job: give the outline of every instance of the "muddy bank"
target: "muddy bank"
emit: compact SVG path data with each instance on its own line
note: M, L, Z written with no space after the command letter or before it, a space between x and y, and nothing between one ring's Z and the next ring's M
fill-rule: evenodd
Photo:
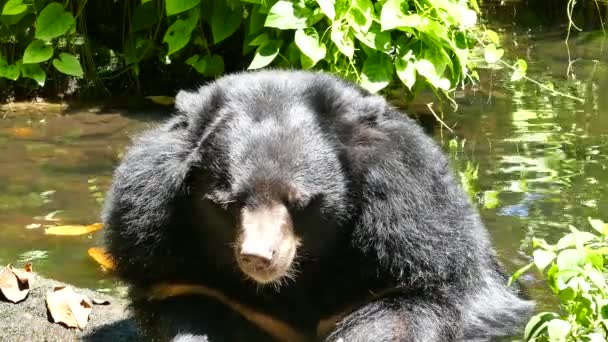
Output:
M130 319L125 300L85 289L74 289L88 297L111 301L109 305L95 305L89 319L89 323L83 331L76 329L69 329L51 322L47 310L45 300L46 292L59 285L67 285L56 281L42 278L36 275L34 279L33 288L25 300L17 304L5 301L4 298L0 299L0 341L22 342L63 341L139 341L134 323Z

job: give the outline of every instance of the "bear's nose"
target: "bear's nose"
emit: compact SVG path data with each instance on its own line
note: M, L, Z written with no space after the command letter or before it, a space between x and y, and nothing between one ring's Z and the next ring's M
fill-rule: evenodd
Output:
M272 252L263 254L247 253L241 253L240 256L241 262L249 268L254 269L263 269L268 267L271 265L272 257Z

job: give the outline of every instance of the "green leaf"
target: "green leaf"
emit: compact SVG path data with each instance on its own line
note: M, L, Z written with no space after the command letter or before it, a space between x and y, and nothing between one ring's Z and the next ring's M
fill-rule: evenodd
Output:
M187 45L191 37L191 34L199 20L199 11L193 11L189 17L185 20L179 19L174 22L167 30L162 41L168 44L168 55L171 55L180 50Z
M522 59L518 59L516 63L513 66L515 70L511 76L511 81L517 81L525 77L527 70L527 65L526 61Z
M608 235L608 223L605 223L601 220L597 219L593 219L590 217L588 217L588 221L594 230L603 235Z
M249 20L249 30L248 35L252 35L255 34L261 30L264 26L264 22L266 18L266 15L260 12L260 7L261 6L257 5L252 8L252 10L251 15L248 20Z
M44 86L46 79L46 75L45 71L41 68L39 64L21 64L21 72L23 77L30 78L36 81L39 86Z
M171 16L180 13L184 12L191 9L199 4L201 0L165 0L166 14L167 16Z
M488 190L484 192L483 196L483 200L484 208L489 209L497 208L500 203L498 196L499 192L494 190Z
M416 70L415 66L414 61L403 58L399 58L395 60L395 67L397 75L402 82L406 87L411 90L416 82Z
M491 42L498 45L500 41L498 34L494 31L489 29L487 29L484 31L486 35L487 35Z
M20 74L20 69L19 65L15 64L9 65L5 62L1 60L0 61L0 77L9 79L10 80L15 81L19 78Z
M384 32L380 31L379 24L373 24L369 31L366 33L355 31L354 34L357 39L369 47L375 50L390 54L392 49L391 42L391 37L390 32L386 31Z
M211 20L211 24L213 39L215 44L219 43L233 34L237 30L241 23L242 15L242 9L239 3L233 8L228 5L228 1L224 0L214 0L213 5L213 14Z
M316 1L320 8L323 13L326 16L333 21L336 15L335 8L335 0L316 0Z
M511 284L517 280L523 274L529 270L533 265L534 267L534 263L530 263L515 271L512 276L509 278L507 286L511 286Z
M556 258L556 254L554 252L542 250L536 250L533 252L534 262L535 264L540 271L544 271L545 268Z
M66 33L75 25L75 20L71 13L65 10L63 6L56 2L50 2L39 14L36 21L36 28L35 37L42 40L49 41Z
M131 30L134 32L147 29L153 26L157 23L158 19L157 11L154 5L154 2L146 2L148 3L143 3L135 8L131 22Z
M1 15L18 15L26 11L28 7L27 8L27 4L23 4L23 0L8 0L3 7Z
M431 84L437 88L448 91L451 85L449 80L438 75L434 65L429 61L425 59L422 59L415 62L416 69L418 73L427 79Z
M331 31L330 38L334 43L338 49L342 54L346 56L350 59L352 59L354 54L354 35L352 31L349 26L343 25L339 22L333 22Z
M282 30L291 29L302 29L307 27L307 20L312 16L312 12L303 5L289 1L284 0L280 0L272 6L267 16L265 23L265 27L271 27L278 28Z
M281 40L269 40L257 48L253 59L251 63L248 67L248 69L256 69L264 67L270 64L276 57L279 53L282 42Z
M375 15L373 6L370 0L352 0L350 9L347 13L346 19L355 31L366 33L369 29L373 22L373 18Z
M550 341L555 342L565 342L570 334L570 331L572 327L570 323L566 321L559 319L553 319L547 323L547 331Z
M77 77L82 78L84 74L83 70L76 56L66 53L61 53L58 58L53 59L52 63L55 68L60 72L64 74Z
M417 14L405 14L401 6L408 6L403 0L389 0L383 5L380 17L380 22L382 31L391 30L396 28L417 27L422 24L422 18Z
M188 65L192 66L198 73L203 74L204 74L205 70L206 70L207 64L205 59L201 59L199 55L195 54L187 59L185 62Z
M24 52L23 57L23 64L31 64L43 62L48 60L52 57L54 50L52 45L46 45L43 41L39 40L34 40L27 46Z
M223 58L219 55L215 54L210 56L205 56L204 59L207 65L206 70L204 73L204 75L209 77L214 76L218 76L224 73L224 67L225 67Z
M251 46L257 46L261 45L269 40L270 40L269 35L266 33L262 33L252 40L249 44Z
M557 264L560 270L567 270L578 269L576 268L581 267L585 264L586 256L586 252L576 249L567 249L560 252L557 257Z
M543 312L532 317L528 322L525 328L524 335L524 340L529 341L535 338L541 334L546 328L549 322L554 319L559 319L559 316L557 314L550 312Z
M495 44L490 44L485 47L484 56L486 62L492 64L497 62L502 57L504 53L504 49L497 49Z
M373 93L377 92L389 85L393 78L393 64L389 56L378 52L370 54L363 64L361 75L361 86Z
M319 37L317 31L313 28L309 28L305 30L300 29L296 31L294 40L300 51L312 61L312 65L308 66L310 67L314 66L316 63L324 58L326 54L326 48L325 44L319 41Z

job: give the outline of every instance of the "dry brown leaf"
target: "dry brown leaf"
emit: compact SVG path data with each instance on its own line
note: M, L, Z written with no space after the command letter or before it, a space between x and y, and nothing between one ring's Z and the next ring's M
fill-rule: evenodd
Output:
M14 270L10 264L0 271L0 291L5 298L13 303L17 303L25 299L29 293L32 283L32 279L31 264L26 265L26 270L15 269Z
M111 256L104 248L98 247L92 247L88 249L88 255L92 258L98 263L106 270L113 271L115 267L113 260Z
M97 231L103 227L102 223L96 223L89 225L66 225L50 227L45 230L45 234L54 235L67 235L71 236L88 234Z
M75 327L81 330L85 328L88 322L90 314L92 310L92 303L89 298L81 294L76 293L71 286L58 286L51 291L47 292L46 299L46 303L53 322L66 324L65 325L70 328Z
M33 130L29 127L15 127L11 129L11 131L12 135L17 138L27 138L32 136L33 134Z

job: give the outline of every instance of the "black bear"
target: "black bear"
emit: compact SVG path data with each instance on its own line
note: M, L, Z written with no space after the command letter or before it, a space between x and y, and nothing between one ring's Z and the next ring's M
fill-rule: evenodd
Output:
M447 159L438 145L413 121L389 105L386 100L342 79L323 73L272 70L234 74L219 79L193 92L181 91L176 97L177 114L158 128L143 133L129 149L116 172L103 215L109 254L113 256L118 276L129 285L132 308L143 333L151 341L426 341L483 340L517 333L533 311L532 302L519 298L516 290L506 287L506 279L481 220L453 175Z

